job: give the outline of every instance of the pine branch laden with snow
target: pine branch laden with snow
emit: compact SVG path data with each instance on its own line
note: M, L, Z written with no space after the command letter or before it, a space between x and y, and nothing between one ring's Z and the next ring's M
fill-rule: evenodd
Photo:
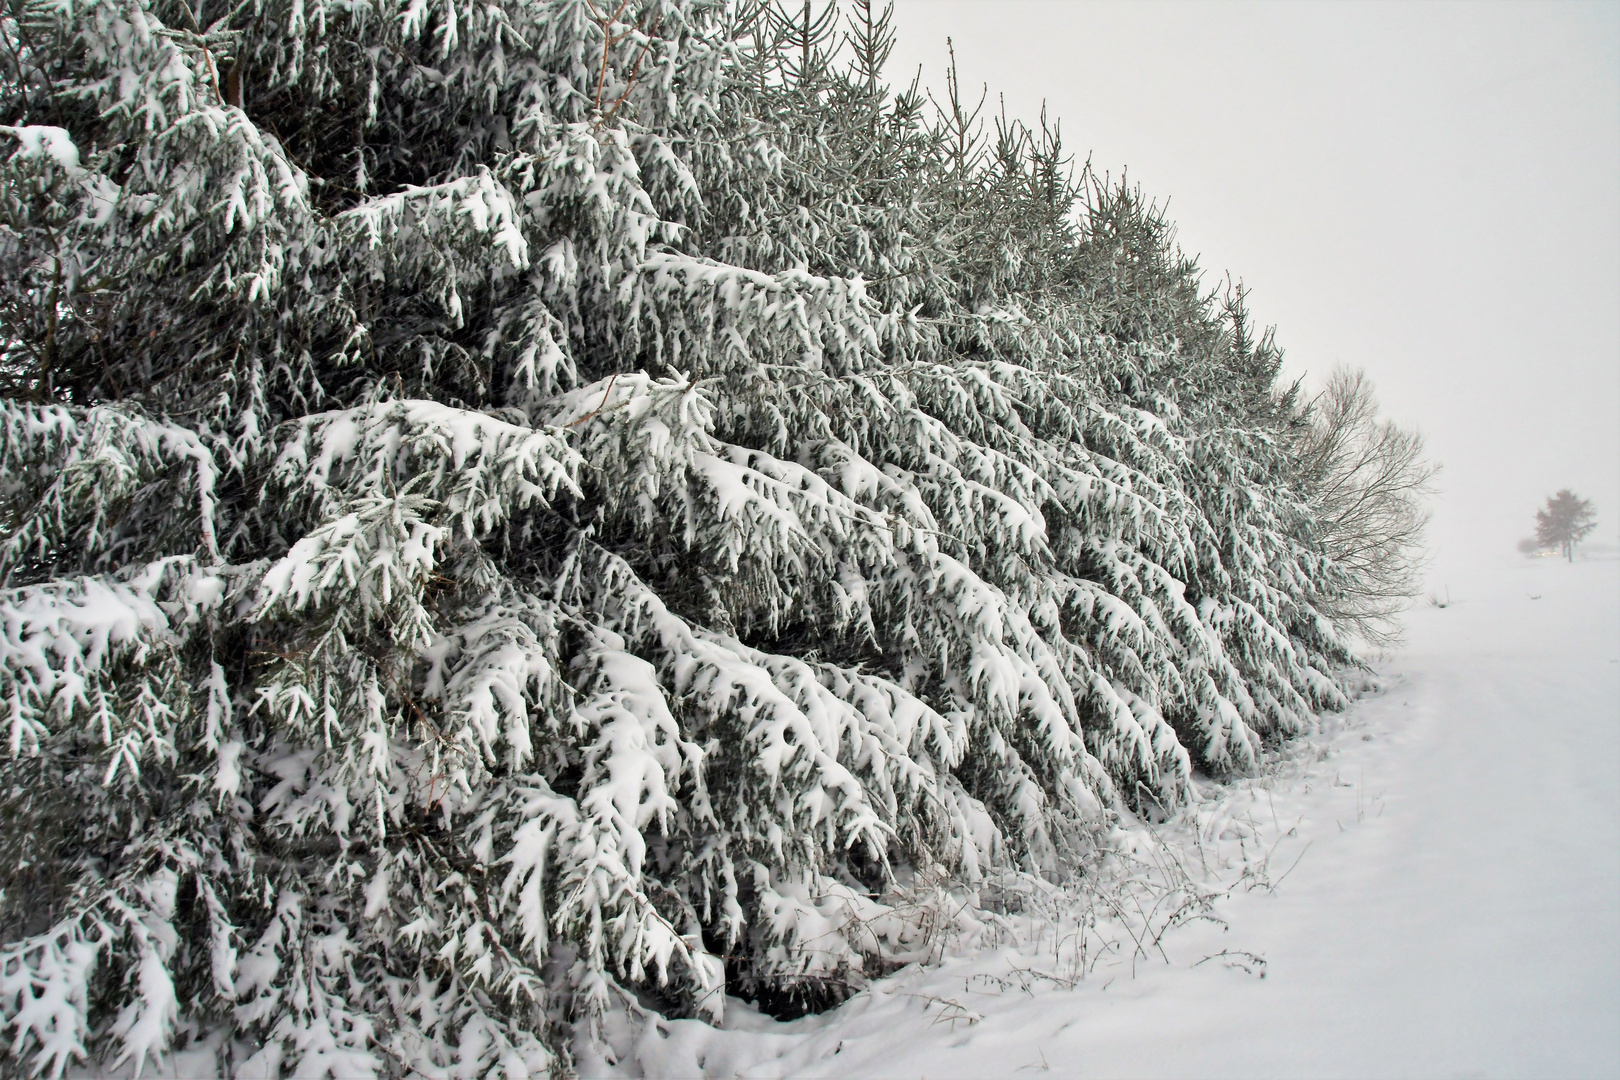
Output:
M13 65L0 74L0 688L8 743L0 768L0 1050L15 1069L55 1076L86 1060L147 1071L187 1032L215 1032L221 1072L240 1077L533 1076L566 1071L568 1048L633 1000L717 1021L730 993L788 1008L826 1004L971 925L980 883L1003 873L1073 876L1124 809L1188 801L1194 769L1234 772L1344 699L1334 674L1350 660L1338 612L1358 573L1319 542L1317 495L1290 455L1299 407L1274 390L1275 350L1249 338L1243 310L1202 294L1162 218L1135 193L1068 178L1056 138L1011 125L987 141L876 79L890 36L878 12L855 10L845 71L822 25L786 54L789 23L706 2L272 3L248 10L159 0L20 1L0 17Z

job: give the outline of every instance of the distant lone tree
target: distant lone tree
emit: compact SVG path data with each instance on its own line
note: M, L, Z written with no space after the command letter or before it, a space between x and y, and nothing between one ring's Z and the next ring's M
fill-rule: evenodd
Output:
M1548 498L1545 507L1536 512L1536 539L1545 548L1558 550L1572 562L1575 545L1596 528L1596 509L1590 501L1582 499L1569 489L1563 489Z

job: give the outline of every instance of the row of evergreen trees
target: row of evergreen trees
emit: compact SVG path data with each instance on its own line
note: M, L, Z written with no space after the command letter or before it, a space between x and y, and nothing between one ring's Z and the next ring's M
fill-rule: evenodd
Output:
M1210 297L1155 206L1070 164L1053 129L980 116L953 81L939 101L883 81L892 34L886 12L699 0L8 0L0 19L0 683L8 744L0 769L0 1055L51 1076L82 1057L144 1065L183 1038L223 1029L220 1070L238 1076L536 1076L565 1065L567 1044L632 991L674 1013L719 1017L727 994L811 1003L928 950L942 915L992 872L1072 874L1119 810L1187 801L1195 769L1233 773L1336 706L1366 573L1324 543L1320 471L1302 468L1309 410L1276 383L1280 352L1252 328L1240 290Z

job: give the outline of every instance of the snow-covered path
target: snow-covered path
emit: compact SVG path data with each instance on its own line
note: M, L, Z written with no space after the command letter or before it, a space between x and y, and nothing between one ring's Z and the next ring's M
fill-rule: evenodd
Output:
M756 1021L706 1047L710 1075L976 1077L1041 1074L1095 1076L1620 1077L1620 562L1515 562L1452 584L1453 605L1412 612L1409 647L1386 665L1386 690L1361 702L1321 755L1263 798L1261 788L1229 796L1253 801L1256 815L1286 837L1273 865L1299 864L1275 891L1238 891L1219 908L1231 929L1190 926L1167 940L1171 963L1097 971L1074 989L986 990L1022 962L1016 952L966 957L885 980L834 1013L785 1025ZM1266 979L1217 963L1192 964L1224 948L1248 950L1269 961Z

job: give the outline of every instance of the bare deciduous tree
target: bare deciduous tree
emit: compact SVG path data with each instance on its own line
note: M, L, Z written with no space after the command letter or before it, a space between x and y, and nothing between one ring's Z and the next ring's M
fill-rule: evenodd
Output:
M1425 458L1421 433L1378 418L1378 407L1371 382L1362 370L1339 366L1304 413L1308 423L1299 447L1301 468L1317 515L1317 541L1325 554L1349 570L1353 585L1318 606L1324 613L1375 645L1398 642L1401 630L1394 619L1419 589L1424 558L1423 533L1430 516L1425 501L1439 467Z

